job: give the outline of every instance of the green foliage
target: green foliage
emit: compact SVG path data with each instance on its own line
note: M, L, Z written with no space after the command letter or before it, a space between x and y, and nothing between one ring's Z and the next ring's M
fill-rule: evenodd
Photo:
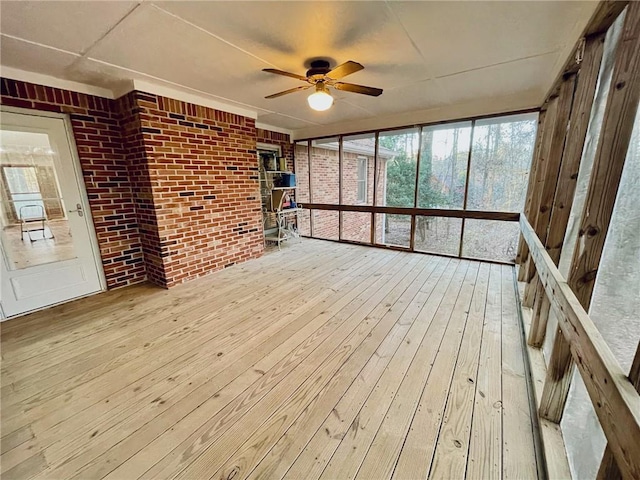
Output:
M401 134L403 135L380 137L380 145L385 148L397 152L395 156L387 162L387 206L414 207L416 169L417 165L417 134ZM422 138L421 157L421 167L418 180L418 204L421 208L450 207L453 203L452 196L454 192L445 195L438 186L434 184L432 169L432 151L433 132L429 132Z

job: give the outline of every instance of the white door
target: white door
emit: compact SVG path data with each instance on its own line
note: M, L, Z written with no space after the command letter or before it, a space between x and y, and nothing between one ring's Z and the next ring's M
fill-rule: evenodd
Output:
M69 126L63 116L31 114L0 111L0 186L1 191L0 214L1 229L0 306L3 319L100 291L103 287L103 274L77 156L73 153Z

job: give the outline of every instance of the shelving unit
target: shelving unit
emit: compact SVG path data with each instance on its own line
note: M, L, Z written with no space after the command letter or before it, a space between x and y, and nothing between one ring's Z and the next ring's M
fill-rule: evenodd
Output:
M293 202L296 186L277 186L277 179L281 176L287 174L292 175L292 172L284 170L268 170L264 168L267 163L278 164L278 159L275 152L259 150L260 160L259 165L263 219L264 241L278 244L279 249L283 241L299 237L296 226L298 222L297 215L301 208L287 208L284 204L288 194L291 202Z

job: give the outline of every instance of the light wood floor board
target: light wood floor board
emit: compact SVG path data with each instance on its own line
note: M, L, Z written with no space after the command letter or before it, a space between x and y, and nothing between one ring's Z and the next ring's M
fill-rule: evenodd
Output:
M1 471L3 479L127 479L142 478L289 479L538 478L534 439L512 267L306 239L260 258L165 291L143 284L86 298L0 324L2 339Z

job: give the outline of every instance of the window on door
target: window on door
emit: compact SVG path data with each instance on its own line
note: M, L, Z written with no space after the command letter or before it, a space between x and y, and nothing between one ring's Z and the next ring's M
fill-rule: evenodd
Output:
M2 171L10 198L9 200L13 215L18 221L20 220L43 216L44 212L44 204L38 181L37 171L35 167L27 166L3 166Z

